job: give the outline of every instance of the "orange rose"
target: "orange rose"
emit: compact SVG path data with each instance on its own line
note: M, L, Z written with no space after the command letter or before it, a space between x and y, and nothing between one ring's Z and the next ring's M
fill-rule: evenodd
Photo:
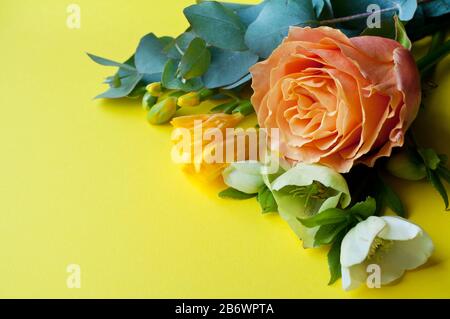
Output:
M283 157L291 162L320 163L333 168L339 172L348 172L356 162L372 166L378 158L390 155L393 147L403 146L405 133L417 114L420 102L420 79L417 67L409 51L393 40L379 37L367 36L348 38L338 30L327 27L313 28L292 27L288 36L266 61L260 62L251 68L254 94L252 100L261 128L280 128L280 152Z

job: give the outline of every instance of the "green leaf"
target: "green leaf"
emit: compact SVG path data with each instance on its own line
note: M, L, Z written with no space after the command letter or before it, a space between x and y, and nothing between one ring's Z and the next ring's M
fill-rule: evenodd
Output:
M448 0L436 0L434 1L422 2L421 5L422 10L423 8L424 14L428 17L435 17L444 15L450 12L450 1Z
M304 219L298 218L299 222L306 227L311 228L326 225L340 223L345 221L348 219L348 215L343 210L336 208L331 208L324 211L309 218Z
M330 279L328 285L331 285L337 281L341 276L341 265L340 261L341 245L342 241L345 236L346 232L346 230L342 231L341 231L333 243L329 251L327 256L330 275Z
M135 63L137 70L141 73L152 74L156 73L160 73L164 70L164 66L168 59L164 51L165 46L164 41L160 41L153 33L149 33L141 39L135 54Z
M254 22L261 12L263 8L267 3L267 2L271 0L266 0L256 5L253 5L249 7L240 9L236 11L241 21L247 26Z
M186 92L190 92L198 90L202 88L203 84L200 78L195 78L185 81L180 80L176 75L178 64L176 60L169 59L166 64L164 68L161 81L162 86L168 89L181 90Z
M118 87L111 87L106 91L103 93L95 97L95 99L103 98L107 98L112 99L125 97L125 96L129 95L140 81L142 79L142 75L137 73L133 73L131 74L126 76L121 79L121 85Z
M428 148L429 149L419 149L418 151L423 160L425 164L429 169L436 170L441 160L437 153L432 149Z
M108 90L101 94L95 97L96 99L101 98L108 98L112 99L125 97L129 95L143 79L142 75L137 73L136 69L134 67L134 56L131 56L128 60L123 63L123 65L128 67L120 67L119 69L112 78L119 78L120 80L119 86L111 86ZM133 67L131 71L129 67Z
M395 32L395 39L406 48L406 49L411 50L412 46L412 43L407 34L403 22L399 19L397 15L394 16Z
M104 66L108 66L119 67L125 70L131 71L132 72L136 72L136 68L133 66L129 65L125 63L121 63L117 62L104 58L88 53L86 54L95 62L99 64Z
M223 87L223 89L228 90L230 90L240 86L248 82L252 79L252 75L250 73L248 74L236 82L225 87Z
M222 191L218 194L220 198L234 199L239 200L243 200L252 198L257 196L257 194L249 194L242 192L230 187Z
M321 19L329 19L333 17L333 11L331 3L331 0L312 0L312 1L316 16L320 18Z
M249 25L248 29L245 35L245 42L252 52L256 53L259 57L267 58L280 43L288 33L289 27L294 26L301 26L308 25L313 26L316 19L315 12L311 1L295 0L271 0L266 3L261 12L255 21Z
M421 73L422 74L427 73L426 72L444 58L450 53L450 40L448 40L435 50L429 53L425 56L417 61L417 64L419 69Z
M190 31L186 31L180 35L175 39L174 39L164 47L164 52L168 57L168 58L176 60L180 60L185 52L192 41L194 39L197 37L194 32Z
M230 101L232 102L227 102L219 105L215 107L210 110L211 113L219 113L232 114L232 111L237 107L239 102L237 101Z
M210 67L203 77L204 82L206 87L211 88L223 87L232 84L236 82L249 73L249 68L258 61L258 56L249 51L233 51L216 48L211 48L212 60Z
M437 170L437 172L441 178L443 178L445 180L450 184L450 171L447 167L440 165Z
M379 179L379 191L381 196L381 200L393 211L398 215L406 218L406 212L400 198L399 197L392 188L388 185L380 178Z
M433 186L439 193L444 201L445 205L445 209L448 210L449 205L449 201L448 197L447 192L444 185L442 183L438 174L434 171L430 169L427 169L427 172L429 180Z
M257 199L261 207L263 215L265 213L277 212L278 211L278 207L274 197L272 193L268 187L264 185L260 190L257 195Z
M360 33L367 28L367 17L373 12L368 12L369 5L378 5L382 12L380 11L381 21L386 20L392 21L393 15L398 14L402 21L408 21L412 19L417 9L417 0L360 0L356 1L340 0L331 0L335 19L330 19L335 23L331 24L334 26L339 21L338 27L345 30L347 34L352 33L356 35Z
M229 9L233 11L237 11L239 10L248 8L253 7L253 5L247 4L233 3L229 2L225 2L217 1L218 2L222 5ZM197 4L206 2L215 1L217 0L196 0L196 2Z
M199 4L190 6L184 9L184 13L190 24L194 32L208 43L219 48L237 51L243 51L247 49L244 39L245 30L245 26L240 20L236 13L217 2L205 2Z
M357 203L348 210L349 213L354 215L358 215L364 219L365 219L375 214L376 208L376 202L374 198L370 197L369 197L363 202L359 202Z
M178 68L178 74L183 78L188 80L203 75L207 71L211 61L211 54L204 40L200 38L196 38L192 40L182 58Z
M325 225L321 226L315 235L314 240L315 238L315 246L326 245L333 243L342 230L348 226L348 222L343 222L341 223Z
M238 107L233 110L233 113L238 113L238 112L245 116L249 115L255 112L254 108L250 101L248 100L243 100L238 106Z

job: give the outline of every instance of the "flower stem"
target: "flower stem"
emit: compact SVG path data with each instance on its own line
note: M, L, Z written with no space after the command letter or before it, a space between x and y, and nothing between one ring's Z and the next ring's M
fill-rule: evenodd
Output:
M450 53L450 40L449 40L444 43L434 50L430 52L425 56L423 58L419 59L417 63L419 70L420 71L422 75L426 74L426 71L433 67L436 64Z
M429 50L427 54L430 54L436 50L445 42L446 32L441 30L433 34L433 35L431 43ZM425 78L429 78L433 73L435 66L433 66L428 69L422 73L422 77Z

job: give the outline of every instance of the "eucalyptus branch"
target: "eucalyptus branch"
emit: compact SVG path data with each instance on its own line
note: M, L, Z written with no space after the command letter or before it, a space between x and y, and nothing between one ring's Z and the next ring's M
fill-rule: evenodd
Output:
M338 23L361 19L366 18L374 14L380 14L388 12L395 11L399 9L398 5L395 6L378 10L371 12L366 12L348 16L325 20L319 22L320 25L330 25ZM431 0L417 0L418 4L429 2Z
M377 13L383 13L397 10L399 8L396 6L394 7L386 8L372 12L367 12L353 15L344 17L337 18L326 20L320 21L320 25L330 25L338 23L361 19L365 18Z

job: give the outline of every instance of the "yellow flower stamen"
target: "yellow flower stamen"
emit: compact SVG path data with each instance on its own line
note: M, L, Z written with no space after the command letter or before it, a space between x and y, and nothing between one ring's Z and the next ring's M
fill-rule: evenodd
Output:
M382 255L383 252L387 252L391 248L393 244L393 240L388 240L378 237L376 237L372 243L368 253L367 260L374 260L376 261L381 259Z

